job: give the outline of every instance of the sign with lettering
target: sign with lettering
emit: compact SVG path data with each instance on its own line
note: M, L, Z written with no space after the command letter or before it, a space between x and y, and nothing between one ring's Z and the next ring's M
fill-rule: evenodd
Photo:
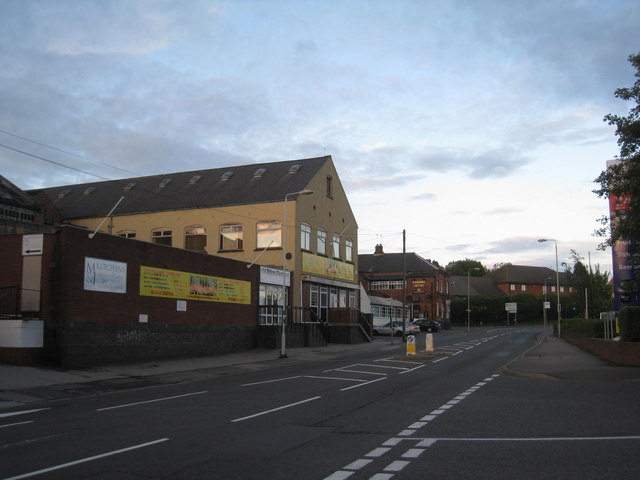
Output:
M175 299L196 300L228 303L245 304L251 304L251 282L239 280L157 268L145 266L140 266L140 295Z
M84 276L84 290L103 292L126 294L127 267L126 263L89 257L85 257Z

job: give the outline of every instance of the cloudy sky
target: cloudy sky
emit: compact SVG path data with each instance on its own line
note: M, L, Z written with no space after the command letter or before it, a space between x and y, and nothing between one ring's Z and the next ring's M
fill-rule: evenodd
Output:
M593 195L594 180L618 151L614 129L602 120L607 113L627 115L631 105L614 97L614 89L633 85L635 77L627 56L640 51L640 3L636 0L272 0L0 0L0 174L24 189L188 170L332 155L358 221L360 253L372 253L377 242L388 252L402 251L402 229L406 230L406 249L444 264L470 257L489 267L498 262L555 267L554 244L536 242L542 237L558 239L559 262L568 261L571 248L610 272L611 252L597 252L596 219L607 213L607 203Z

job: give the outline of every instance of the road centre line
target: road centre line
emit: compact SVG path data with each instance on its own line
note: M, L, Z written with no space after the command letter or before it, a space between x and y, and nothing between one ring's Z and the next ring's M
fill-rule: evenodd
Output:
M0 425L0 428L4 428L21 425L25 424L34 423L33 419L29 421L18 422L10 424Z
M162 438L160 439L129 447L77 460L39 470L15 476L5 478L1 480L17 480L27 478L57 470L92 461L126 452L142 448L167 441L170 439L168 438Z
M243 387L247 386L251 386L263 384L272 383L300 378L302 377L300 376L293 376L291 377L287 377L278 379L249 383L240 385Z
M20 411L10 412L0 414L0 418L4 418L8 417L15 416L37 412L50 409L51 408L42 408L38 409L33 409Z
M304 376L304 378L320 379L335 380L343 381L360 382L367 382L367 380L362 379L358 379L339 377L316 376Z
M251 415L231 420L232 423L243 421L258 417L266 414L271 413L288 408L302 404L316 400L321 398L321 396L315 396L317 397L312 397L301 401L264 411Z
M344 388L339 391L345 391L364 386L372 383L377 382L381 380L384 380L388 377L384 376L386 377L382 377L366 382L356 385L349 387Z
M207 393L207 391L199 391L201 392L196 392L161 398L132 403L96 409L96 411L103 411L116 409L139 405L164 401L196 395Z

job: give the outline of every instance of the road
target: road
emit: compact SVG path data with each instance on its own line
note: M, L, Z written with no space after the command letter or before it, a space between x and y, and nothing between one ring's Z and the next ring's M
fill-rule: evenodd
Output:
M242 373L212 378L192 376L189 382L41 403L0 413L0 480L27 478L119 480L156 478L179 479L338 479L511 478L635 478L640 447L640 417L637 413L638 383L549 381L501 375L499 368L531 346L538 329L506 329L438 332L435 336L436 356L407 357L398 353L398 340L392 347L388 339L376 339L375 348L358 349L357 353L301 362L288 359L263 365ZM420 350L424 334L417 339Z

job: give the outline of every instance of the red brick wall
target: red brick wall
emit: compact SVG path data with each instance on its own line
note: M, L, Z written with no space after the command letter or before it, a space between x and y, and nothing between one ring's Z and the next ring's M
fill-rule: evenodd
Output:
M592 338L579 335L567 334L561 336L566 340L608 361L622 365L631 366L640 366L640 342L622 342Z

